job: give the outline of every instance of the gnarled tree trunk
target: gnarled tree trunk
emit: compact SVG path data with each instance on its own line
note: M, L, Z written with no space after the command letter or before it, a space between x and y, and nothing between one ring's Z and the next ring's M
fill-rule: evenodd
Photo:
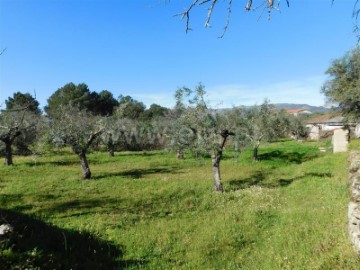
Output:
M73 141L69 143L71 146L73 151L78 155L80 159L80 163L83 171L83 175L82 178L85 179L90 179L91 177L91 173L86 156L87 151L91 144L103 131L104 130L101 130L97 132L91 134L85 146L82 146L78 144L79 143Z
M184 159L184 155L183 150L179 149L177 152L177 158L180 159Z
M253 159L254 161L258 161L259 160L258 155L258 150L260 143L256 143L254 146L253 151Z
M223 192L223 187L221 182L220 171L220 163L222 156L222 148L219 152L219 148L216 152L214 151L211 156L212 156L212 164L213 182L214 191L219 192Z
M110 133L109 135L109 139L107 145L108 153L110 157L114 157L114 147L115 149L114 143L112 139L112 135Z
M108 151L108 153L110 157L114 157L114 149L113 148L109 148Z
M12 152L12 145L15 139L20 135L21 135L21 132L16 129L18 128L13 128L15 129L10 129L9 132L6 133L1 136L0 139L5 145L5 160L4 164L7 166L13 165Z
M5 162L4 164L8 166L13 165L12 155L12 151L11 144L10 142L4 142L5 144Z
M87 160L85 152L83 152L79 154L80 161L83 172L83 174L82 178L85 179L90 179L91 177L91 173Z
M230 132L227 130L222 130L220 134L221 136L221 140L217 148L218 149L213 150L211 154L212 161L213 183L214 191L217 192L223 192L223 187L221 182L220 169L220 162L222 157L223 149L225 145L227 137L230 135L234 135L234 133Z

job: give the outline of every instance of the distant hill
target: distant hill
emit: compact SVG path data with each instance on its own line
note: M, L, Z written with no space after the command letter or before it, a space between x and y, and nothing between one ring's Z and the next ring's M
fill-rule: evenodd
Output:
M321 106L312 106L307 104L303 104L283 103L274 103L273 105L280 110L284 109L285 110L291 110L296 109L303 108L312 112L313 113L322 113L320 114L328 113L332 110L331 109ZM229 110L232 108L220 108L215 110L215 111L220 112L224 112ZM247 106L241 105L238 107L247 108L251 107L252 106Z
M275 104L272 105L274 105L279 109L283 109L290 110L294 109L303 108L310 111L314 113L326 113L330 111L330 109L322 106L313 106L306 104L301 104L283 103L279 103Z

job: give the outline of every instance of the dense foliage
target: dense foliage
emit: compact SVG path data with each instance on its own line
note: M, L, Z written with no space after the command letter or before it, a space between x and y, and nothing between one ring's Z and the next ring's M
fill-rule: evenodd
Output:
M8 111L16 110L27 109L26 110L35 114L40 115L41 111L39 107L39 103L31 94L27 93L25 93L17 92L13 94L13 97L9 97L6 101L5 99L6 109Z
M330 67L326 72L330 77L323 86L322 91L327 97L329 101L338 104L343 114L350 120L356 122L360 120L360 48L358 45L357 47L340 58L333 61Z
M69 105L77 107L81 110L86 110L94 114L99 115L108 115L113 113L114 108L118 105L118 101L113 97L112 93L106 90L103 91L98 94L97 92L91 92L88 87L85 83L81 83L77 85L73 83L69 83L55 91L48 99L48 104L45 108L45 112L53 118L60 107L65 105Z

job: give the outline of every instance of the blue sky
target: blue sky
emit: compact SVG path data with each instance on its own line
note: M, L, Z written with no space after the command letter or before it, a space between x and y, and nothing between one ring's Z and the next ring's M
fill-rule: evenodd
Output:
M274 11L269 22L267 12L261 9L251 12L244 12L245 1L234 0L232 17L228 30L222 39L218 39L226 20L226 7L221 0L211 22L213 28L205 29L206 10L202 7L193 11L190 23L193 31L185 34L185 22L174 16L188 6L193 0L4 0L0 0L0 48L7 48L0 58L0 105L16 91L35 93L41 105L45 106L50 95L68 82L80 83L85 82L92 91L110 90L116 98L120 95L130 95L148 105L155 103L165 106L172 106L175 102L173 96L176 89L183 86L194 88L199 81L204 84L208 93L207 98L214 107L259 104L266 98L275 103L306 103L312 105L324 105L325 99L319 91L326 77L324 73L332 60L341 56L355 46L357 40L353 32L354 21L351 14L355 0L336 0L332 6L330 0L291 0L289 9L282 0L281 12Z

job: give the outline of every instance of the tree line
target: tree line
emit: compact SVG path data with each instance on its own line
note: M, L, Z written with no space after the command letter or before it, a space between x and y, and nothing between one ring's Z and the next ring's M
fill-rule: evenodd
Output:
M3 151L6 165L13 165L13 147L18 153L25 154L36 152L43 152L54 147L70 147L79 158L82 170L82 179L91 179L91 171L86 156L89 150L106 149L112 157L115 151L128 150L139 150L168 149L176 152L179 159L183 159L185 150L195 157L211 157L214 180L214 190L222 191L220 172L220 163L225 147L234 147L238 152L243 147L252 145L254 153L254 161L258 160L258 149L262 141L272 141L296 132L302 124L293 117L288 115L283 111L279 111L267 101L259 106L253 106L249 108L241 107L223 110L215 110L210 108L205 99L206 93L203 84L198 84L194 90L186 87L179 88L175 93L176 104L174 108L166 108L153 103L148 109L142 102L136 100L129 96L121 96L116 100L111 92L104 90L99 93L91 92L86 84L79 84L69 83L55 91L49 98L44 114L40 109L38 100L30 94L18 92L4 102L6 106L0 113L0 140L3 144ZM302 137L306 132L303 127L304 134L297 134Z
M128 150L141 150L168 149L176 152L179 159L184 158L184 152L189 153L195 157L211 157L214 191L223 191L221 182L220 165L225 148L233 147L238 153L244 147L252 147L254 161L259 160L258 151L261 143L274 141L291 135L295 138L306 137L307 131L301 119L287 114L283 111L277 109L266 100L261 105L218 110L210 108L206 100L205 87L200 83L193 89L183 87L176 90L174 96L177 104L172 108L166 108L153 103L148 109L143 103L128 96L121 96L115 99L110 91L104 90L99 93L90 91L86 84L69 83L55 91L49 98L44 114L40 109L38 100L29 93L16 93L5 101L5 107L0 114L0 131L1 151L5 158L5 165L13 165L13 147L21 154L45 152L53 147L70 147L79 158L84 179L91 179L91 172L86 156L89 150L97 150L106 149L112 157L115 151ZM328 100L338 105L344 116L350 121L358 123L360 116L360 50L358 46L340 58L333 61L326 73L330 76L321 88Z

